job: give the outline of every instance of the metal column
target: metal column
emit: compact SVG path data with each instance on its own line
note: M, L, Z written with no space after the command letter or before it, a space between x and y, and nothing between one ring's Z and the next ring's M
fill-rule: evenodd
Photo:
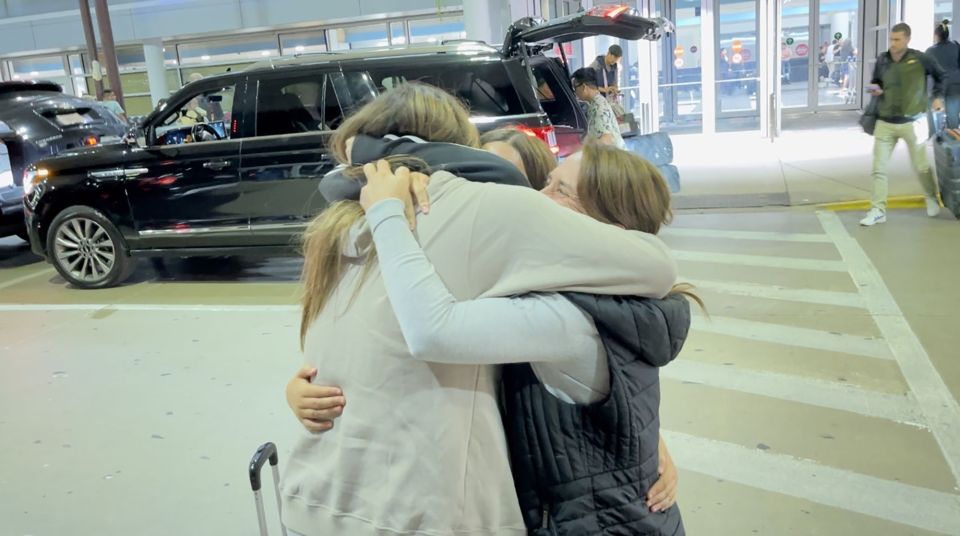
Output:
M99 68L96 40L89 5L89 0L79 0L80 13L90 66L91 74L95 67ZM93 78L95 87L95 95L98 100L103 100L103 84L98 72Z
M781 124L782 94L782 58L780 47L782 0L777 0L773 2L760 2L760 20L758 41L760 74L760 91L758 101L760 116L761 137L768 138L772 141L780 135Z
M701 98L703 133L715 133L717 120L716 79L716 68L718 59L716 33L715 28L716 6L719 2L715 0L701 0Z
M111 89L116 96L117 100L125 109L123 95L119 73L115 47L107 2L106 0L95 0L96 17L101 40L103 44L103 54Z

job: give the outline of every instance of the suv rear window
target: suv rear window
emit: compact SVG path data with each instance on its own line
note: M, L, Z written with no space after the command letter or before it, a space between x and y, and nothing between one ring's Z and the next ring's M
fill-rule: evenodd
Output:
M525 113L523 106L502 62L498 60L478 62L467 62L441 65L435 64L420 66L398 65L394 68L370 69L370 74L375 84L383 91L405 81L418 81L440 87L465 102L470 109L471 115L490 116L512 115Z
M56 108L41 111L40 113L43 117L61 127L68 127L102 122L103 120L99 114L91 108Z

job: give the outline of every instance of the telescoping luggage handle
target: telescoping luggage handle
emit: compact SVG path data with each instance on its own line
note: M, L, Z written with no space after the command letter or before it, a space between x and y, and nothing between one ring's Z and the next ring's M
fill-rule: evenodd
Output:
M268 533L261 489L262 487L261 470L264 464L269 461L272 469L278 512L281 512L281 499L279 487L278 455L276 445L270 441L260 446L252 457L249 466L249 478L254 495L257 511L260 532L260 536L267 536ZM283 536L287 536L287 532L281 521L281 531Z

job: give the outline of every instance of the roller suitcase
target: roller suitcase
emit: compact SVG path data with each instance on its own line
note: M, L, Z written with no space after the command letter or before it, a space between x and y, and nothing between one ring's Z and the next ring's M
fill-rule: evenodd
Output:
M262 487L261 472L263 465L269 462L272 470L278 513L281 512L281 497L279 487L278 455L276 445L270 441L260 446L252 456L248 468L249 478L254 495L257 511L260 535L264 536L268 535L267 525L261 489ZM287 531L281 522L281 532L283 536L287 536Z
M627 143L628 147L636 154L647 160L655 166L665 166L672 163L673 159L673 146L668 134L661 132L633 137Z
M941 199L945 207L953 213L955 217L960 218L960 129L943 129L934 139L935 166L939 185Z
M667 183L671 192L676 193L680 191L680 180L678 168L671 164L661 165L663 166L656 166Z

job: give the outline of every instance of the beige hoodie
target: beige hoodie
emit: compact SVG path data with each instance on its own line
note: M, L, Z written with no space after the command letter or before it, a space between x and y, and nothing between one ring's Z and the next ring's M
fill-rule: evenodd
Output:
M360 264L350 267L328 304L306 334L305 358L318 367L317 385L340 385L350 398L349 410L330 432L320 435L304 434L295 445L282 482L284 519L288 527L307 536L350 535L526 535L509 467L504 434L497 405L497 366L423 363L410 356L376 267L357 292ZM418 217L417 237L451 293L459 299L510 295L532 291L574 290L596 293L663 297L676 280L676 265L664 244L655 236L616 228L563 208L533 190L519 187L472 183L440 171L431 178L431 214ZM368 246L371 237L359 234L357 243Z

